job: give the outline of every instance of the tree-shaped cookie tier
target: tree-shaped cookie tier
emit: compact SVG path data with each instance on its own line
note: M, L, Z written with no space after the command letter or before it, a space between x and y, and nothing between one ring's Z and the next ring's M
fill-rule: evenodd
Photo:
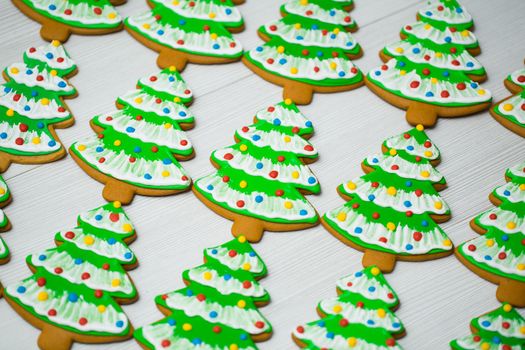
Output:
M264 230L275 231L299 230L316 225L319 219L316 211L303 195L320 192L320 186L317 179L307 165L317 159L318 153L307 140L313 133L312 123L306 119L291 100L286 100L258 112L252 125L243 127L235 132L236 144L213 152L211 156L211 161L218 171L196 181L193 190L197 197L218 214L234 221L232 232L235 236L244 235L251 243L261 240Z
M103 197L109 201L117 200L124 204L130 203L135 195L161 196L173 194L190 189L191 181L177 160L191 159L195 152L184 131L193 127L194 117L186 106L192 99L192 92L173 66L139 80L137 89L133 90L118 98L116 103L119 110L93 118L90 125L98 134L83 141L75 142L70 148L71 155L82 169L91 176L104 184Z
M489 196L490 200L496 207L488 210L478 215L471 221L470 225L480 236L464 243L457 247L456 254L459 260L475 273L491 282L498 284L496 295L499 301L506 302L519 307L525 307L525 161L508 169L505 175L507 183L496 188Z
M525 138L525 67L510 74L504 82L506 87L513 95L499 102L491 108L490 113L497 121L510 130Z
M56 350L69 349L73 342L92 343L103 343L124 340L132 336L133 328L119 305L134 302L138 297L134 284L126 271L135 267L137 263L135 256L128 246L136 237L134 228L118 202L114 202L81 214L78 218L78 226L71 230L58 232L55 237L56 247L37 254L29 255L26 261L33 275L22 281L7 286L4 295L11 307L33 326L42 330L37 343L42 350Z
M125 21L126 30L142 44L160 53L157 62L159 67L164 68L173 65L180 71L184 69L187 63L208 64L216 64L233 62L241 59L243 50L240 44L230 33L242 31L244 27L242 16L231 0L149 0L152 10L145 13L128 17Z
M317 311L321 319L297 327L292 334L293 339L299 347L313 350L328 349L401 349L394 339L404 336L405 332L404 326L393 312L400 305L396 294L388 284L378 267L370 266L361 271L338 280L337 287L338 297L324 300L318 304Z
M509 304L503 304L498 308L488 313L475 318L471 322L470 327L473 334L450 342L451 348L455 350L521 350L525 348L525 319Z
M118 5L123 3L127 0L11 0L24 14L41 24L40 36L47 41L58 40L63 42L67 41L71 34L94 35L109 33L121 30L123 26L122 19L115 9L113 5Z
M65 149L58 139L54 129L67 127L73 124L74 120L63 99L76 97L77 93L74 87L70 85L66 79L76 73L76 66L58 40L50 44L36 48L29 48L24 54L23 63L15 63L6 68L3 73L6 82L0 87L0 172L4 172L12 162L33 164L50 162L64 157L66 153Z
M204 249L204 264L183 272L183 280L187 287L156 297L155 302L166 318L136 330L133 337L146 349L159 349L163 348L178 349L256 349L254 342L267 340L272 335L272 327L257 308L266 305L270 299L268 293L257 281L267 274L266 266L247 241L243 235L220 246Z
M11 198L10 192L3 178L0 175L0 208L4 207L11 202ZM7 246L0 236L0 265L9 262L9 250ZM4 232L10 230L11 225L9 220L5 214L2 209L0 209L0 232Z
M423 126L419 125L407 132L386 139L382 146L383 153L370 156L363 161L362 167L366 175L340 185L338 191L342 198L349 201L342 206L327 212L322 219L323 226L338 239L356 249L364 251L363 266L377 265L383 272L391 272L395 265L396 260L415 261L435 259L450 255L453 251L453 246L451 241L437 223L444 222L450 218L450 210L437 191L446 187L446 181L435 167L440 161L440 151L430 140L424 131Z
M290 0L281 7L282 19L271 22L259 28L259 35L266 43L246 53L242 61L253 71L268 81L284 87L283 98L291 98L296 104L307 104L311 103L314 92L327 93L349 90L359 87L363 85L363 75L350 59L361 57L363 51L349 32L357 30L357 26L350 16L347 10L352 5L352 1L318 0Z
M364 80L370 89L386 101L400 108L407 110L406 115L407 121L413 125L434 126L438 117L457 117L472 114L489 108L492 100L491 93L480 86L478 82L486 78L485 70L477 60L472 57L480 52L477 40L472 32L473 20L469 13L455 0L431 0L418 13L418 22L407 25L401 31L402 41L386 46L379 54L386 63L370 71Z

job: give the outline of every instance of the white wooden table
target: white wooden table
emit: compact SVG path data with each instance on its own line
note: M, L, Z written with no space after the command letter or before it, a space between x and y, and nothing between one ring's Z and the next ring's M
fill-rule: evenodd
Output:
M202 249L231 239L231 222L216 215L189 193L161 198L138 197L126 210L137 227L139 239L132 245L141 265L131 273L140 294L139 301L123 308L136 328L162 318L153 301L156 295L182 287L181 272L202 262ZM320 299L335 296L335 280L361 268L361 253L345 246L319 226L305 231L267 234L255 248L267 263L270 275L261 282L271 294L272 302L261 310L275 327L272 340L260 344L260 349L295 349L289 334L297 324L316 319L315 306ZM77 214L103 204L102 185L90 178L69 157L57 162L39 166L13 165L4 175L15 200L5 209L15 228L3 236L12 251L12 262L0 267L0 280L6 285L30 275L24 260L26 255L52 247L55 231L73 227ZM447 349L450 339L469 334L469 319L498 306L495 296L496 287L473 274L452 257L424 263L399 263L395 271L386 277L402 299L398 313L409 333L399 342L407 349ZM525 158L524 140L499 125L486 112L472 117L439 121L429 135L442 151L442 162L438 169L447 177L449 188L441 193L452 209L453 219L442 225L456 245L477 235L467 227L470 218L491 206L487 198L492 188L503 183L504 170ZM321 213L343 203L334 190L344 180L362 175L359 164L364 157L380 150L382 139L409 129L402 111L385 103L364 87L347 93L315 96L313 104L300 108L314 123L315 134L311 141L319 150L320 160L311 166L322 184L322 195L307 197ZM232 143L234 130L250 122L255 111L281 100L281 89L252 74L241 62L222 66L188 66L183 75L197 97L191 108L196 116L197 127L188 133L198 157L183 164L194 179L213 170L207 158L212 150ZM133 87L138 78L157 70L155 53L144 47L124 32L110 35L90 37L73 36L65 46L79 67L79 74L71 79L81 95L67 102L77 119L75 126L57 132L66 146L92 133L87 121L94 115L112 110L115 98ZM525 1L462 0L476 21L475 31L483 52L478 58L486 68L490 79L483 85L492 91L496 101L508 95L501 82L510 71L522 67L525 51ZM366 72L380 63L377 53L383 45L398 39L398 32L403 25L413 21L422 2L413 0L357 0L353 16L361 27L356 36L366 54L355 63ZM38 34L39 26L17 11L8 0L0 0L0 66L18 62L26 48L44 43ZM35 349L38 331L20 318L4 301L0 299L0 349ZM280 1L248 0L240 8L246 20L246 30L237 36L247 50L261 43L255 31L262 24L278 17ZM138 345L132 341L99 346L75 344L74 349L139 349ZM145 0L131 0L119 10L125 16L146 10Z

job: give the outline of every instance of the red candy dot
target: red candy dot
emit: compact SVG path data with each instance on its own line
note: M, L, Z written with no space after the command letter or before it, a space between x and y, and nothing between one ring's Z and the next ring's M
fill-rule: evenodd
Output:
M29 52L32 53L36 52L36 49L34 47L30 47L32 48L29 48Z
M191 90L187 89L184 91L184 94L188 95L191 94Z
M212 328L213 332L218 334L219 333L223 330L222 329L220 326L217 325Z
M13 96L13 100L17 102L18 101L20 100L21 96L21 94L16 94Z
M256 323L255 321L255 327L260 329L264 328L265 324L265 323L261 321L257 321Z
M267 109L268 112L274 112L275 111L275 107L273 106L269 106Z
M453 60L452 59L451 64L455 66L459 66L460 64L461 63L457 60Z
M227 181L228 183L230 179L229 176L225 176L227 175L223 176L222 181L226 183Z
M279 162L283 162L285 159L285 157L281 155L277 157L277 159Z
M272 31L276 31L277 30L277 26L276 25L272 25L268 28Z
M28 125L23 123L22 122L19 126L20 131L22 132L26 132L28 129Z
M243 284L243 288L248 289L252 287L252 283L249 281L244 281Z
M79 324L82 325L86 325L88 322L86 318L83 317L79 319Z
M302 326L298 326L296 329L297 332L301 334L304 333L304 327Z
M364 303L361 301L359 301L356 303L356 307L361 308L365 307L364 306Z
M270 58L268 58L266 62L271 65L272 64L274 63L274 59Z
M184 45L184 40L180 39L178 41L177 39L177 44L180 45Z
M455 47L451 47L449 51L450 51L450 53L454 54L458 51L457 50Z
M391 166L391 169L394 170L399 170L399 166L395 164Z
M134 163L136 160L136 158L134 157L129 157L129 159L128 159L130 163Z
M295 126L295 127L292 128L292 132L295 134L296 134L301 130L299 128Z
M426 148L430 148L432 145L433 144L429 141L427 141L424 143L424 147Z
M489 219L494 220L498 219L497 218L497 215L494 213L492 213L489 215Z
M525 75L521 75L517 77L517 81L521 83L524 83L525 81Z
M114 222L118 222L119 220L119 214L117 213L111 213L109 216L110 221Z
M482 338L478 335L475 335L473 338L473 339L475 342L479 342L481 339Z
M278 172L274 170L272 170L269 174L270 177L273 178L277 178L278 176Z
M101 298L103 296L103 292L100 290L95 290L94 294L96 298Z
M280 197L280 196L284 195L284 191L280 189L278 190L276 190L275 194Z
M71 15L72 14L72 10L70 9L66 9L64 12L65 15Z
M387 243L388 241L386 237L381 237L380 236L379 241L383 243Z
M54 270L55 273L57 274L61 274L63 271L64 270L60 267L56 267Z
M393 293L388 293L387 296L389 299L394 299L394 297Z
M198 301L202 302L206 300L206 298L204 294L198 294L196 297Z
M508 322L502 322L502 326L505 330L506 329L510 328L510 323Z
M164 300L167 300L168 299L168 295L166 294L164 294L160 297Z
M437 7L438 11L443 11L444 9L445 8L441 5L440 5Z
M243 126L241 130L244 132L248 132L249 131L249 127L245 126L244 127Z
M102 9L98 7L95 7L93 10L95 14L100 15L102 14Z
M344 22L348 23L351 22L351 17L350 16L347 16L344 18Z
M110 267L108 263L104 263L102 266L102 269L107 270L109 270Z
M307 145L304 147L304 151L305 150L309 152L313 151L313 146L309 145Z
M506 259L507 255L505 252L501 252L498 254L498 258L501 260L502 260Z
M420 83L417 81L413 81L410 83L410 87L412 88L416 88L419 87Z
M342 318L339 323L341 327L345 327L348 326L349 322L346 318Z
M415 241L419 241L421 240L423 236L421 232L416 231L416 232L413 233L413 237Z
M313 69L315 73L318 73L320 70L321 69L317 66L316 65Z
M23 139L19 137L20 138L16 138L15 141L15 143L18 145L22 145L24 144L24 140Z
M309 53L310 52L306 49L303 49L302 51L302 55L307 56Z
M472 252L476 251L476 249L477 249L475 245L471 244L469 245L468 245L467 249Z
M458 90L465 90L466 88L466 84L461 82L462 83L458 83L456 87L457 87Z
M394 338L389 338L388 340L387 338L386 345L389 346L395 346L396 343Z
M411 137L410 134L406 133L402 136L406 139L409 139Z
M51 316L55 316L57 315L57 311L55 309L51 309L48 311L48 315Z
M371 185L373 188L377 188L379 185L379 183L377 182L372 182Z
M244 207L245 206L245 202L242 200L240 200L236 202L236 205L240 208Z
M83 274L82 272L81 279L84 280L89 279L91 277L89 273L88 272L84 272Z
M422 71L422 72L424 75L428 75L430 74L430 70L428 68L424 68Z
M443 98L447 98L451 95L450 94L449 92L445 90L446 91L442 91L440 94L441 97Z
M72 231L69 231L65 233L65 237L68 239L72 239L76 236L75 235Z
M419 189L416 189L415 192L416 196L419 197L423 194L423 191Z
M157 81L157 77L156 76L152 76L148 79L153 82Z
M237 256L237 252L236 251L232 249L232 251L231 249L228 253L229 256L233 258L233 257Z
M171 342L169 340L165 339L163 341L162 339L161 346L165 348L166 348L170 346L171 344Z
M229 160L233 159L233 155L231 153L227 153L224 155L224 159Z
M353 67L350 69L351 73L356 74L358 71L356 67Z
M103 157L99 158L98 162L100 163L104 163L106 159L104 158L106 157Z
M360 205L358 203L354 203L352 206L353 209L355 209L359 208Z
M37 285L40 287L44 286L46 283L46 279L43 277L39 277L37 280Z
M350 287L354 286L353 285L353 283L351 282L347 282L347 286Z
M378 219L380 216L381 215L377 212L374 212L372 215L372 216L374 219Z

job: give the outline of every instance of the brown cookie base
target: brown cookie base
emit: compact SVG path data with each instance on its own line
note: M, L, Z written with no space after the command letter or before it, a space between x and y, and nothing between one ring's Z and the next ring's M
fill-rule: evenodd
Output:
M489 111L492 117L498 122L506 128L515 133L525 138L525 127L522 127L503 117L496 112L496 108L504 102L511 98L515 96L512 95L494 105ZM506 85L512 84L518 88L518 86L512 83L505 80L505 84L508 89L512 92L514 91Z
M215 213L234 222L231 231L235 237L241 236L245 236L248 241L254 243L259 242L262 238L264 231L280 232L283 231L294 231L301 230L316 226L320 223L318 222L311 224L291 223L293 224L267 222L259 219L232 212L208 200L208 199L192 186L192 190L196 197Z
M318 86L299 82L272 74L260 68L253 64L243 56L242 62L252 71L267 81L283 87L283 99L291 99L295 104L302 105L310 104L312 101L314 92L319 93L332 93L352 90L360 87L364 84L363 81L351 85L331 87L327 86Z
M507 79L505 79L504 82L505 87L513 94L521 93L521 92L523 89L524 88Z
M377 95L389 103L399 108L406 110L406 119L408 123L414 126L421 124L426 127L433 127L437 122L438 117L445 117L450 118L466 116L480 112L490 107L491 102L486 102L471 106L455 107L448 107L433 105L404 98L394 94L381 88L368 80L369 79L365 76L365 83L368 88Z

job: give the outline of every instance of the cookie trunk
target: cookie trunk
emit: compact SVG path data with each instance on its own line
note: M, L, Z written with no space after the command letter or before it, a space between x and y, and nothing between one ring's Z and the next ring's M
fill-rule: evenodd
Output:
M109 179L106 183L102 194L104 199L110 202L118 201L123 204L127 204L131 203L134 197L135 193L132 188L125 184L119 181Z
M38 345L41 350L67 350L71 349L73 340L64 332L63 332L58 328L49 325L45 325L42 330L38 338Z
M375 265L384 273L388 273L392 272L395 266L396 262L396 256L392 254L378 251L374 250L366 249L362 261L363 266L367 267Z
M406 119L408 123L414 126L420 124L426 127L430 127L436 125L438 115L436 110L434 106L428 104L417 102L411 102L408 107L406 113Z
M161 68L167 68L174 65L178 72L182 72L187 65L188 61L184 54L179 52L175 52L172 50L161 50L157 59L157 65Z
M502 279L499 284L496 293L497 299L501 302L508 303L517 307L525 307L525 283L523 283L507 279Z
M9 167L11 163L11 161L9 157L4 154L1 154L0 152L0 173L4 173Z
M57 40L62 43L67 41L71 35L71 31L66 27L61 25L56 22L48 21L47 20L42 22L42 26L40 32L41 37L46 40L49 41Z
M231 230L232 234L236 237L245 236L248 241L254 243L259 242L262 238L264 230L264 227L261 221L257 219L246 217L238 217L234 219L234 223Z
M295 81L284 84L283 88L283 99L291 99L294 103L302 105L306 105L311 103L313 98L313 91L312 87L311 87L306 84L300 83Z

